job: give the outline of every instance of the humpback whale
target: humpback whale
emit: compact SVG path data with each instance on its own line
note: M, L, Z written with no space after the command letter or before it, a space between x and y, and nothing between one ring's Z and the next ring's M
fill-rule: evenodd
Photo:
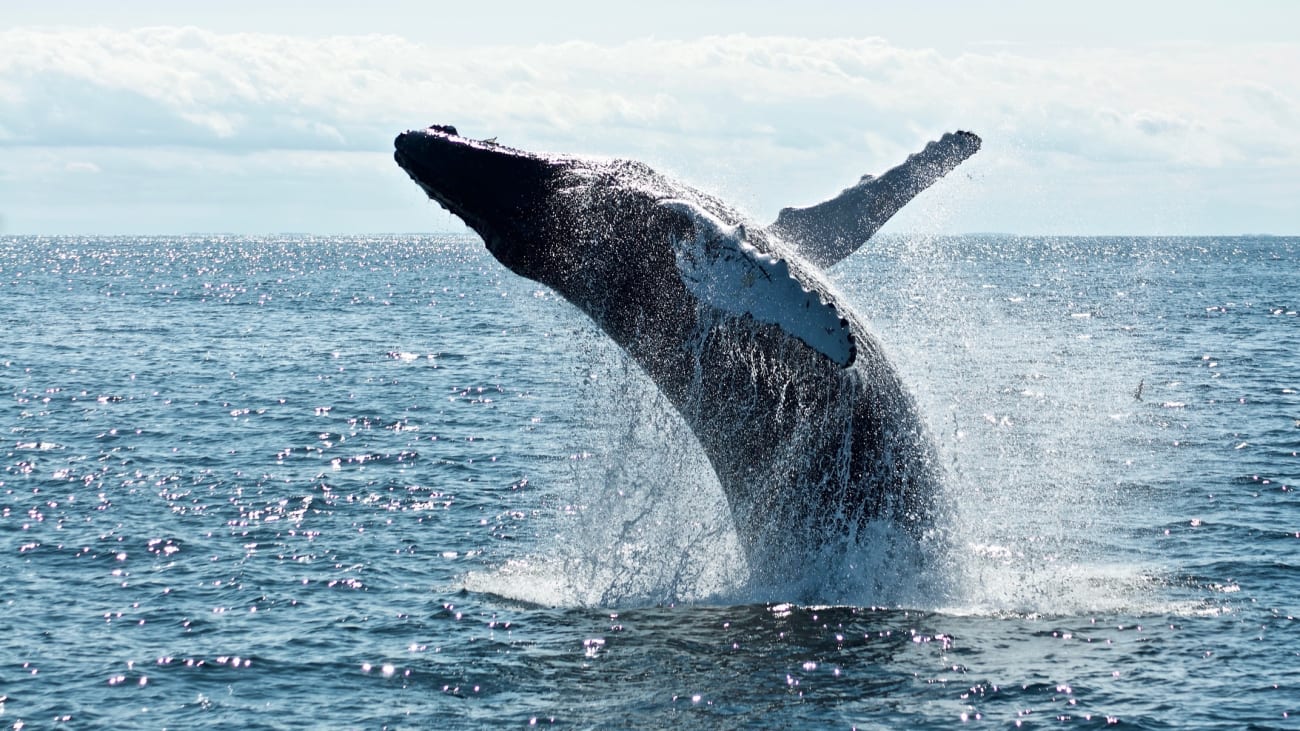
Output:
M929 528L936 508L937 459L913 400L881 346L822 270L857 250L900 207L978 150L981 139L970 132L949 133L879 177L866 176L831 200L806 208L785 208L771 226L756 226L719 198L673 180L636 161L535 153L461 136L453 126L438 125L402 133L395 139L395 160L430 197L478 233L493 256L514 273L548 286L585 313L639 365L688 424L716 473L753 573L788 575L807 552L821 548L829 536L852 532L874 519L891 519L919 537Z

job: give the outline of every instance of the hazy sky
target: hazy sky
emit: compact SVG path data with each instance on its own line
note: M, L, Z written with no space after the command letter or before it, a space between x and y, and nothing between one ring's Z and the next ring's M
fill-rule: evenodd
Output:
M7 2L0 20L0 233L363 232L459 230L391 161L391 140L398 131L438 122L518 147L638 158L736 202L765 223L783 206L816 203L868 172L880 173L946 130L972 129L986 140L982 152L903 211L886 230L930 232L1006 231L1020 233L1300 233L1300 2L1097 2L1071 4L1036 2L651 2L367 2L45 2Z

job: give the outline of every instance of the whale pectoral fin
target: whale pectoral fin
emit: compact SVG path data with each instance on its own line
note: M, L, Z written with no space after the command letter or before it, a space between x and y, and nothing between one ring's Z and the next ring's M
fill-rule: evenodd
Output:
M905 204L979 150L982 140L972 132L945 133L939 140L930 142L921 151L910 156L905 162L877 177L865 176L855 185L842 191L837 197L811 207L782 209L769 231L796 246L805 257L821 267L829 267L853 253Z
M694 234L673 241L676 262L682 281L700 304L731 315L748 315L757 321L772 324L843 367L851 366L856 356L856 348L850 326L833 304L825 302L817 291L806 289L793 273L785 260L765 254L747 242L744 226L729 226L690 201L672 200L660 204L682 215L690 222Z

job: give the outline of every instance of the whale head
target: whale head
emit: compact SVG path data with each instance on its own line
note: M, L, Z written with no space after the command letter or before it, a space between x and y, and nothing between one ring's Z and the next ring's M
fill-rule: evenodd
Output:
M668 182L644 164L632 160L588 158L522 151L494 141L466 138L450 125L438 125L402 133L395 139L395 160L429 197L460 218L479 235L495 258L515 273L548 285L581 305L593 294L583 291L589 284L624 279L639 270L628 261L672 255L664 241L650 241L645 234L647 218L671 220L658 222L680 231L690 231L689 217L657 203L675 195Z
M547 268L542 260L550 254L554 244L539 221L549 218L549 201L554 179L564 166L562 160L496 144L494 140L476 140L460 136L453 126L435 125L426 129L403 132L395 140L395 160L432 199L457 216L481 236L490 252L511 270L528 275Z
M528 152L489 141L464 137L452 126L437 125L402 133L395 139L395 160L429 196L479 234L491 254L514 273L549 286L605 325L608 318L634 317L657 303L652 295L629 303L620 293L632 290L654 293L679 285L667 232L687 235L694 225L687 215L660 202L683 194L646 165L632 160L602 159Z
M739 213L711 195L671 181L638 161L530 153L485 140L466 139L451 126L435 126L398 135L394 159L427 194L477 232L495 258L517 274L550 286L589 315L624 345L645 335L648 321L689 327L703 311L775 325L845 368L855 360L855 339L829 293L811 272L802 269L760 229L747 230Z

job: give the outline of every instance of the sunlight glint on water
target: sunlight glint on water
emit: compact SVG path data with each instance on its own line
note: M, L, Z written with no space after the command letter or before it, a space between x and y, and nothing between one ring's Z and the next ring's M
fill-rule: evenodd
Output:
M960 723L1201 728L1298 727L1297 627L1300 443L1295 239L884 239L833 273L883 339L919 400L947 467L948 542L925 561L888 552L874 533L843 554L807 558L808 572L785 586L752 587L708 465L663 400L571 306L502 270L472 238L392 237L97 239L0 238L1 382L7 395L0 494L0 719L26 726L298 728L305 707L322 726L411 728L560 723L583 726L950 728Z

